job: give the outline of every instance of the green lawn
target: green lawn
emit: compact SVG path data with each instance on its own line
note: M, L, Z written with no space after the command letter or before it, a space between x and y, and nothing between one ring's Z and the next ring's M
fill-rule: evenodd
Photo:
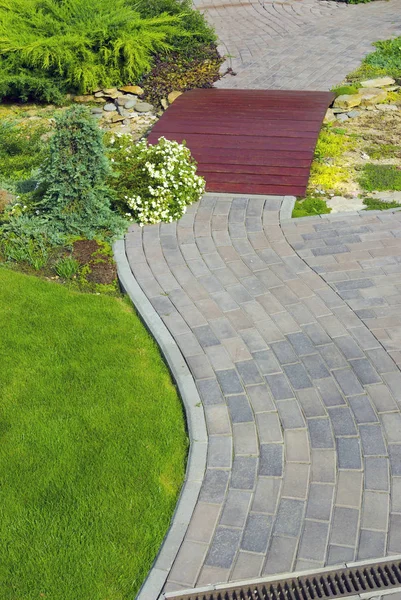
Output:
M64 287L1 268L0 275L0 594L1 600L110 600L133 599L149 569L169 524L184 476L187 442L183 413L176 391L156 346L126 301L114 298L73 292Z

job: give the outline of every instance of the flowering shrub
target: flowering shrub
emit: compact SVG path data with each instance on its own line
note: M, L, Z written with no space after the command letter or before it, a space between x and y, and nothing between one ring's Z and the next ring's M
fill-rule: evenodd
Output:
M205 183L203 178L196 175L196 162L192 159L189 149L184 145L161 137L158 144L153 146L148 146L145 139L135 144L130 136L118 134L109 139L111 161L114 165L117 176L111 180L110 185L114 187L119 207L125 215L141 225L163 222L171 222L180 218L186 211L187 206L200 199L205 189Z

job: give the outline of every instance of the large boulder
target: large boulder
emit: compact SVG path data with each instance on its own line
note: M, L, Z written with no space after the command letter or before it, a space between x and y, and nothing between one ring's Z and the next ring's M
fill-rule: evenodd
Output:
M341 95L336 98L333 106L336 108L347 109L351 109L355 107L360 105L362 100L361 96L358 94L354 94L350 95Z
M379 78L363 81L362 81L360 85L364 88L380 88L393 85L396 81L390 77L381 77L383 78Z
M386 100L387 96L387 91L383 89L379 88L361 88L358 93L358 94L361 99L361 103L360 101L361 106L369 106L377 104L382 102Z

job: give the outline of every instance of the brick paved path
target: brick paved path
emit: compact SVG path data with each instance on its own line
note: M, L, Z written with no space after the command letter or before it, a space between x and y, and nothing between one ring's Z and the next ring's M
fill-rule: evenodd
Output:
M126 251L134 276L176 340L196 380L203 403L209 434L208 466L197 506L165 589L170 590L314 567L401 552L401 373L380 341L393 350L400 338L399 311L401 236L401 214L344 218L301 220L279 227L280 197L228 197L207 195L177 223L141 228L134 225L127 236ZM328 283L308 266L306 261L327 279Z
M359 65L362 58L372 50L371 42L401 34L401 0L391 0L387 2L375 2L363 5L350 5L319 0L195 0L195 4L215 27L220 39L222 53L232 55L227 64L237 72L237 77L225 77L216 87L231 87L246 88L328 90L343 80L345 76Z

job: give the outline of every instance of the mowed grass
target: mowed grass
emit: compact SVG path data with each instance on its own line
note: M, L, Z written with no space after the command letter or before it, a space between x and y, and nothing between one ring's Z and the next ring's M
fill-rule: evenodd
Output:
M134 598L150 567L168 527L183 479L187 448L187 440L181 403L156 346L126 301L110 297L76 293L58 285L0 268L0 600L116 600Z

